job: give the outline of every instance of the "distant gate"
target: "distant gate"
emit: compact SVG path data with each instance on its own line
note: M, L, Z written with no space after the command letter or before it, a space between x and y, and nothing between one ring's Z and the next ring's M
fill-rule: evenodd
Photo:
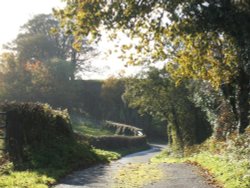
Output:
M7 146L6 142L7 138L7 129L6 116L6 112L0 112L0 152L5 151L7 150Z

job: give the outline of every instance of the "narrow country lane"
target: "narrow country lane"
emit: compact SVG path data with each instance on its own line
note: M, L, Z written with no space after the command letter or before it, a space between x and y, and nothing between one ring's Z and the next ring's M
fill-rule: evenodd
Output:
M147 165L149 161L152 157L160 152L165 146L161 145L153 145L151 149L142 152L138 152L130 155L128 155L117 161L112 162L109 164L98 165L93 167L75 172L68 176L60 182L60 184L56 185L55 188L130 188L137 187L139 186L126 185L126 181L124 184L117 184L115 178L118 172L123 169L127 165L139 164L142 165ZM186 164L161 164L157 166L163 173L164 177L158 180L142 186L144 187L149 188L212 188L206 182L203 177L200 176L197 168L193 166ZM125 173L124 176L129 175Z

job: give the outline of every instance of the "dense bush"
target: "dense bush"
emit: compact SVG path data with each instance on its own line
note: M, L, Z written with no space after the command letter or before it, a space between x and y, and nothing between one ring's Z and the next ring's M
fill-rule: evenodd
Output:
M89 146L85 144L80 144L75 141L72 133L69 117L67 111L53 110L48 104L20 103L6 103L1 105L2 110L7 111L8 133L8 141L10 154L16 165L27 166L30 168L57 168L70 169L78 165L89 165L98 161L99 159Z
M8 125L12 134L13 129L19 129L23 140L24 144L33 145L43 144L44 142L48 142L52 139L60 139L62 136L67 137L72 137L72 132L71 128L70 119L66 110L63 111L59 110L53 110L50 106L46 104L30 103L7 103L2 105L3 111L7 111L7 117Z

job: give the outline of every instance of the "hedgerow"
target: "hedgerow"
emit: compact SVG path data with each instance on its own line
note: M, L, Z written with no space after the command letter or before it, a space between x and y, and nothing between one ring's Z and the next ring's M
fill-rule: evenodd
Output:
M72 170L77 168L90 166L90 165L102 162L107 162L118 157L120 157L113 153L97 151L87 144L77 142L74 138L69 116L66 110L54 110L48 104L30 103L17 103L6 103L1 105L2 110L7 111L7 115L9 134L8 142L9 146L10 156L5 155L5 159L1 160L2 162L0 170L0 187L47 187L57 181L61 177ZM18 145L21 149L21 153L16 151ZM21 158L15 157L15 154L22 154ZM12 143L15 139L21 143ZM16 139L16 132L20 136Z

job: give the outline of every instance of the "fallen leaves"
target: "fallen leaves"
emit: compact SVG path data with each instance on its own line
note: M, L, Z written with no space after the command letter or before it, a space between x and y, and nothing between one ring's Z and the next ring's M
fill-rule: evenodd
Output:
M115 176L115 181L112 187L115 188L139 188L145 186L143 185L151 184L160 180L163 178L164 174L157 164L147 163L130 163L121 168Z

